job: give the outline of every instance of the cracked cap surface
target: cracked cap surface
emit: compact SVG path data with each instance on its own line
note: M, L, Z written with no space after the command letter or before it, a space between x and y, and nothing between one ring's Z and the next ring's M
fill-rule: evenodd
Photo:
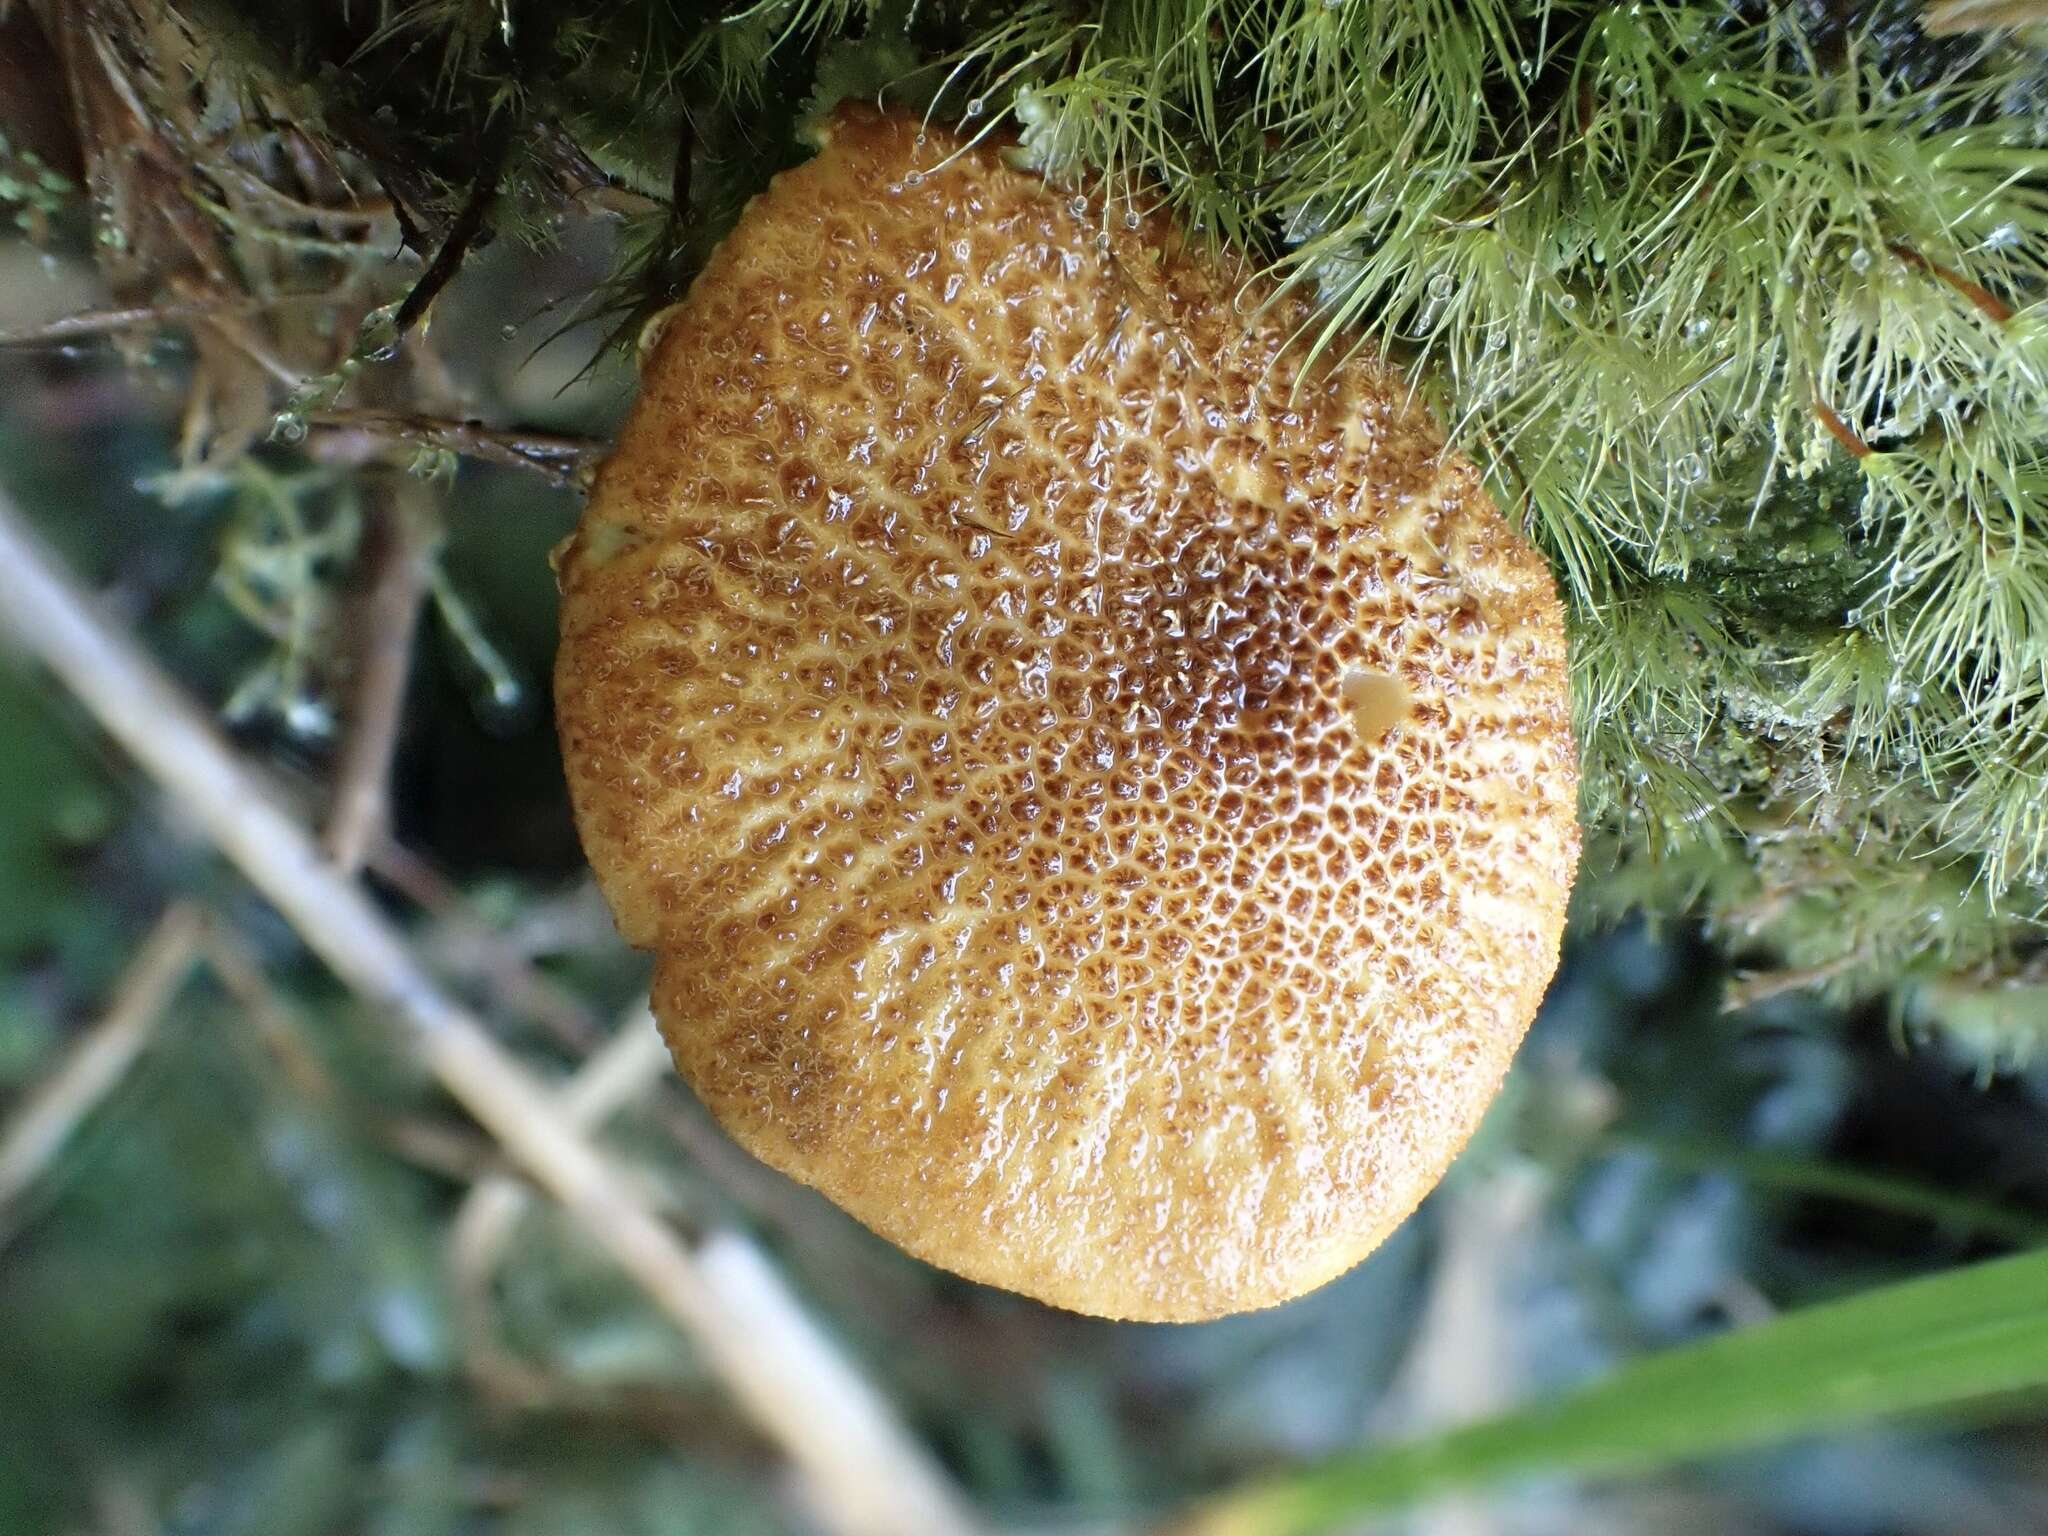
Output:
M1357 1263L1431 1188L1488 1103L1554 969L1578 843L1562 617L1549 574L1385 368L1367 356L1306 370L1290 340L1306 313L1184 242L1163 215L1127 216L900 117L853 109L837 116L817 157L775 179L647 342L639 398L559 566L565 602L555 691L579 831L624 936L655 954L654 1010L682 1073L738 1141L914 1254L966 1276L1107 1317L1194 1320L1289 1300Z

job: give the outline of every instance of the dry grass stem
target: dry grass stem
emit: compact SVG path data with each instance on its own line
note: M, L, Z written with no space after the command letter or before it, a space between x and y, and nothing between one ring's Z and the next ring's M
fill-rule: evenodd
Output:
M408 480L390 492L370 524L370 545L364 559L368 578L357 609L357 678L348 718L348 733L337 765L334 798L323 840L339 868L352 873L360 869L373 845L389 828L389 776L398 738L420 614L429 587L431 550L422 490Z
M304 942L373 1008L404 1028L424 1065L501 1145L510 1159L555 1199L693 1341L751 1418L802 1470L818 1517L840 1536L958 1536L976 1524L950 1483L877 1393L812 1322L765 1257L743 1236L716 1233L692 1248L655 1215L543 1088L502 1049L485 1026L443 990L376 906L325 858L312 836L269 798L200 712L62 570L8 502L0 502L0 615L23 649L47 666L296 928Z
M203 921L194 905L180 901L163 914L121 979L105 1015L78 1037L59 1068L32 1094L0 1136L0 1217L46 1171L80 1122L118 1085L155 1033L160 1017L198 959ZM4 1244L9 1229L0 1224L0 1244Z

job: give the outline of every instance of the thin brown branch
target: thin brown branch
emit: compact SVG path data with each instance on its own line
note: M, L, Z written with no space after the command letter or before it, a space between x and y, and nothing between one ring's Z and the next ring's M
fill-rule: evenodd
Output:
M595 1020L583 1003L534 964L530 955L471 912L462 891L414 851L385 836L369 849L368 867L432 918L435 932L425 950L441 968L478 985L495 1006L539 1023L561 1045L579 1055L590 1050L599 1038Z
M314 1041L314 1032L300 1009L275 986L245 939L228 923L210 914L202 939L207 964L239 1008L255 1037L292 1090L309 1103L326 1111L345 1110L366 1123L377 1139L403 1159L457 1182L469 1182L497 1162L491 1145L466 1125L404 1116L393 1117L361 1104L344 1104L342 1090L322 1060Z
M231 307L218 308L199 323L212 330L287 391L295 390L305 382L305 371L287 360ZM171 279L169 285L188 306L198 307L207 304L207 288L195 280L181 276Z
M1931 275L1952 288L1988 318L2000 325L2012 320L2013 311L2010 306L1987 288L1952 268L1936 263L1903 243L1894 243L1889 249L1908 265Z
M307 413L305 420L310 428L339 432L356 432L385 441L438 450L539 473L564 489L584 490L608 445L598 439L513 428L494 428L478 422L393 411L340 408Z
M239 934L227 923L211 918L204 926L202 941L207 964L297 1093L316 1104L331 1105L338 1096L334 1080L310 1042L308 1030L293 1007L273 988L261 965Z
M163 789L171 801L266 895L312 949L379 1014L402 1028L422 1063L501 1145L510 1159L552 1197L690 1337L748 1414L803 1472L817 1515L844 1536L953 1536L977 1528L958 1494L881 1398L814 1323L752 1241L736 1233L714 1233L691 1246L650 1211L628 1182L476 1018L446 994L368 897L324 858L312 836L267 797L201 712L73 582L6 501L0 501L0 620L25 651L46 665Z
M44 1173L78 1125L123 1078L153 1036L162 1013L188 975L197 957L202 926L198 909L182 901L165 911L122 977L104 1016L79 1037L60 1066L30 1097L0 1137L0 1213L4 1211Z
M514 119L509 111L495 113L483 127L478 140L479 169L468 194L425 270L400 305L394 323L397 334L403 338L420 321L485 232L487 214L497 196L512 143Z
M504 1249L531 1203L527 1185L501 1172L478 1181L463 1201L451 1225L448 1248L466 1359L475 1378L496 1396L514 1402L537 1402L549 1395L549 1380L503 1345L495 1321L494 1280ZM562 1113L580 1132L595 1133L615 1113L669 1073L668 1053L643 1003L629 1014L609 1043L590 1057L556 1097Z
M1801 968L1739 973L1727 983L1721 1003L1722 1012L1740 1012L1782 995L1821 986L1868 960L1869 956L1859 949L1851 951L1823 964Z
M428 590L433 546L418 486L408 480L384 497L370 523L364 565L369 577L355 612L357 673L324 841L329 854L341 869L354 874L389 828L389 778L397 743L421 610Z
M66 316L26 329L0 332L0 347L34 347L86 340L186 318L211 316L227 308L255 307L249 306L176 304L170 305L144 305L84 312Z
M1842 417L1825 402L1816 397L1812 407L1816 417L1827 431L1852 455L1859 458L1868 456L1872 451L1870 445L1855 432Z
M1929 36L1949 36L1971 31L1986 31L2006 28L2048 25L2048 0L1930 0L1923 9L1921 24Z

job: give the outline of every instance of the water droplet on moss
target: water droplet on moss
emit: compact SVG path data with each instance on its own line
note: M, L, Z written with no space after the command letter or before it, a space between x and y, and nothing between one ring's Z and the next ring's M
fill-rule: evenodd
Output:
M1427 291L1430 298L1439 302L1447 301L1455 292L1456 282L1450 273L1438 273L1430 279L1427 285Z
M1866 247L1858 246L1849 255L1848 262L1853 271L1860 273L1866 272L1871 268L1872 258L1870 251Z
M1686 453L1675 460L1673 467L1674 473L1681 482L1687 485L1699 484L1706 476L1707 471L1705 461L1697 453Z

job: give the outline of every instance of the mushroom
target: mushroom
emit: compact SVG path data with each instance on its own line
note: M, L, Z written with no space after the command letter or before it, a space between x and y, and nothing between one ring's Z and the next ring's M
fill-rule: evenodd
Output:
M1433 1186L1492 1096L1554 970L1578 844L1563 621L1549 573L1385 365L1362 351L1312 362L1299 342L1310 311L1151 214L1051 186L993 147L863 108L833 118L819 153L757 196L682 302L646 338L639 396L558 566L564 595L556 693L568 778L582 840L625 938L654 954L653 1008L682 1074L738 1142L912 1253L961 1275L1103 1317L1193 1321L1289 1300L1355 1265Z

